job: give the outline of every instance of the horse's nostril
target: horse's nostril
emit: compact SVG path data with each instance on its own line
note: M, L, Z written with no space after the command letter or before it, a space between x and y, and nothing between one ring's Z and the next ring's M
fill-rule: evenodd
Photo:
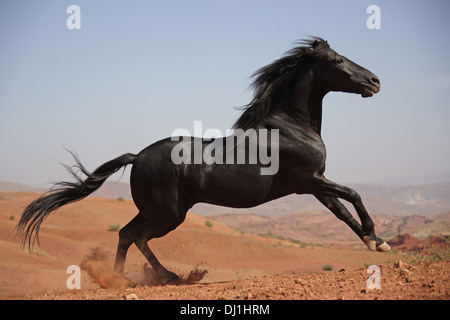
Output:
M379 86L380 84L380 80L376 77L375 76L371 78L371 82L374 84Z

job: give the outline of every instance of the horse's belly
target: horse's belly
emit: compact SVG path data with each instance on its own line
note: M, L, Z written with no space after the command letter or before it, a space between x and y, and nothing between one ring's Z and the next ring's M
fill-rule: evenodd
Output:
M260 175L260 167L256 165L231 165L221 164L223 165L205 166L191 168L196 172L192 173L186 184L191 189L190 191L196 202L201 202L231 207L241 208L252 207L268 201L267 199L271 194L273 180L273 176Z

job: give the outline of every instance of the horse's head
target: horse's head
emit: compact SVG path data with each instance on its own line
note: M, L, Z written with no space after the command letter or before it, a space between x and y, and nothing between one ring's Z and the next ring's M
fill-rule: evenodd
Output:
M258 70L253 74L254 80L251 86L255 91L252 101L244 107L245 111L233 127L246 129L255 127L266 117L270 114L277 114L273 110L278 109L297 119L311 119L312 125L319 133L321 122L321 111L316 111L311 104L316 104L317 110L321 109L323 96L331 91L339 91L359 94L363 97L370 97L380 91L380 79L371 72L332 50L326 41L315 36L311 39L298 41L299 46L295 47L287 52L284 56L270 64Z
M321 54L316 55L315 74L315 78L321 79L327 91L339 91L359 94L363 97L370 97L379 92L380 90L380 81L378 77L368 70L360 66L344 56L340 55L329 47L326 41L322 40L315 40L311 47L311 51L320 50Z

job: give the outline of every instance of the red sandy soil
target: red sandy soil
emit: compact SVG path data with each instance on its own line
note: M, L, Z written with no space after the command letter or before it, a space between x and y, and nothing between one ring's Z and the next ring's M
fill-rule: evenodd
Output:
M63 208L48 218L42 225L40 236L41 247L35 246L32 254L20 248L20 239L15 239L13 230L19 219L24 207L39 195L35 193L0 192L0 298L5 299L449 299L449 260L433 263L397 264L400 259L406 260L409 256L399 252L381 253L369 251L362 246L306 247L286 241L262 237L233 230L212 220L212 227L205 225L206 218L191 214L179 228L160 239L153 239L148 243L162 264L183 278L177 285L160 285L143 257L133 245L129 250L124 276L116 275L112 270L114 254L118 239L117 232L108 231L109 226L117 224L123 226L135 216L136 209L131 201L121 201L112 199L90 198ZM69 290L66 285L67 269L71 265L81 266L81 289ZM381 289L368 289L366 282L370 275L366 271L367 265L378 265L381 269ZM331 265L334 271L322 271L324 264Z
M370 275L365 268L350 270L343 269L335 272L288 275L274 275L211 283L184 283L180 285L151 286L143 285L130 287L107 289L87 289L67 291L54 291L18 297L20 299L59 300L94 300L98 299L109 300L270 300L384 300L448 300L450 296L448 284L450 261L443 261L436 263L420 263L416 265L412 265L400 262L394 265L380 266L380 288L367 288L367 280Z

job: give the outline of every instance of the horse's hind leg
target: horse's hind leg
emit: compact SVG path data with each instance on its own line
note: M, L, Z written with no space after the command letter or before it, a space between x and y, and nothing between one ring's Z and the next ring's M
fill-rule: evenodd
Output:
M156 257L150 249L147 243L147 236L135 242L137 247L146 258L147 259L158 276L160 282L164 284L174 282L180 278L174 273L168 270L163 266L160 263Z
M355 220L351 214L347 209L337 198L321 196L316 196L317 199L323 204L332 212L334 213L336 217L345 222L358 236L361 240L365 242L364 239L364 234L361 225ZM383 239L376 237L376 251L388 251L391 247L382 240Z
M144 219L139 212L137 216L131 220L128 224L119 231L119 240L117 249L116 254L114 269L118 272L122 273L124 270L124 268L127 252L129 248L134 242L133 236L136 232L137 228L144 222Z
M355 220L349 211L345 207L337 198L321 196L316 196L317 199L324 205L333 213L334 213L336 217L345 222L358 236L362 241L364 236L362 230L361 225Z
M137 247L146 258L158 276L162 283L166 283L174 281L178 279L178 276L174 273L169 271L163 266L160 263L148 246L147 242L153 238L159 237L164 235L172 229L168 230L164 228L159 229L148 222L141 213L140 213L123 228L119 231L119 242L116 257L115 266L115 270L123 273L126 254L128 249L132 243L135 243Z
M373 251L375 250L380 251L387 251L391 248L384 241L375 235L374 224L363 204L360 195L350 188L340 185L328 180L322 176L315 176L314 185L315 190L313 194L317 197L342 198L352 203L356 210L361 222L361 230L363 235L362 239L369 249Z

